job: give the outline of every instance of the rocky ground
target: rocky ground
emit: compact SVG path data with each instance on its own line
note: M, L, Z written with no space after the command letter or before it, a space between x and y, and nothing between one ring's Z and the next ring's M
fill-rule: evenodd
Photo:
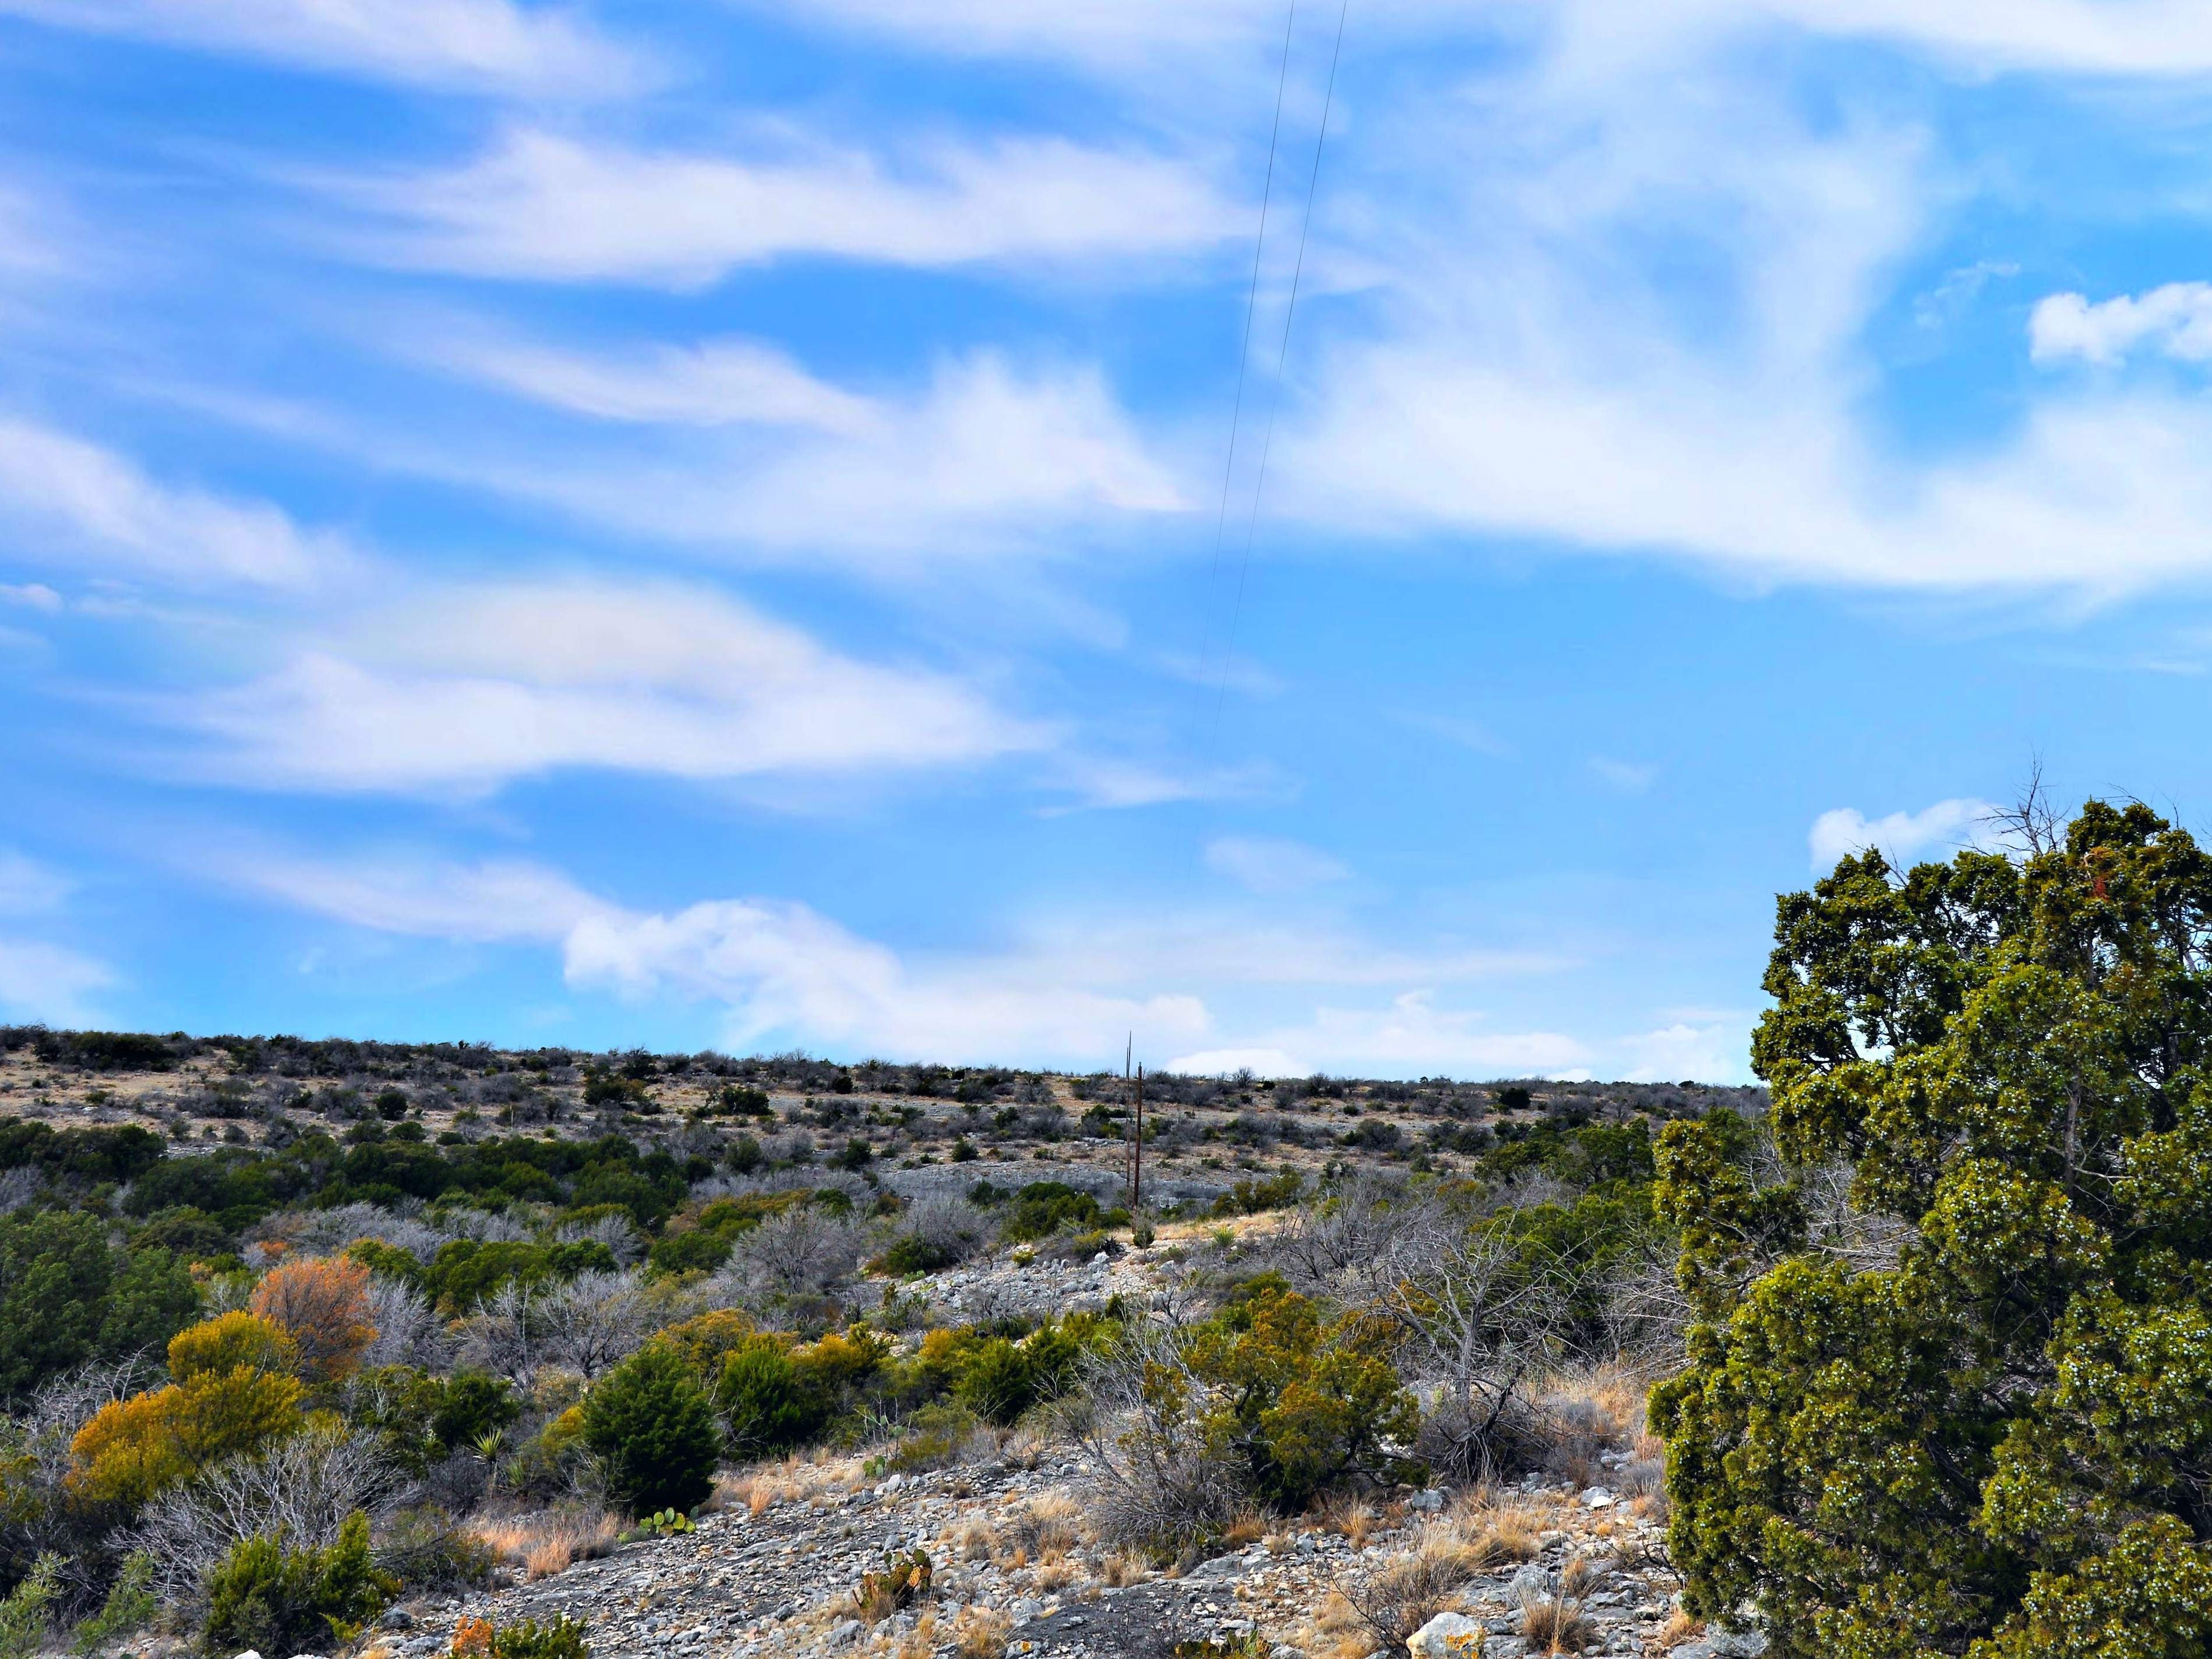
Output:
M1099 1550L1082 1517L1085 1466L1076 1454L1033 1451L929 1474L869 1479L863 1460L849 1457L777 1466L727 1490L728 1505L687 1535L632 1543L548 1578L404 1611L382 1645L394 1659L429 1659L446 1651L459 1617L546 1620L561 1613L586 1621L596 1659L750 1659L757 1655L854 1654L915 1659L1003 1655L1167 1656L1182 1643L1243 1643L1255 1632L1272 1659L1350 1659L1386 1649L1351 1609L1391 1565L1443 1531L1474 1536L1500 1516L1529 1528L1529 1559L1498 1559L1450 1600L1485 1630L1484 1659L1547 1651L1520 1636L1526 1607L1565 1599L1588 1624L1588 1653L1698 1658L1758 1648L1702 1636L1677 1615L1650 1500L1616 1501L1609 1492L1528 1486L1477 1499L1430 1493L1283 1524L1257 1540L1186 1568L1155 1569ZM939 1565L930 1594L873 1623L861 1618L855 1594L862 1572L918 1546Z

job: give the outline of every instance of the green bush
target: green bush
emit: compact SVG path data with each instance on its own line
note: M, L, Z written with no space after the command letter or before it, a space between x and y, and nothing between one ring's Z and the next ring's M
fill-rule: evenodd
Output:
M611 1493L637 1515L671 1506L689 1510L710 1494L720 1445L710 1406L681 1356L665 1347L648 1346L617 1366L587 1397L583 1408L585 1443L606 1470Z
M48 1553L38 1555L27 1574L0 1603L0 1659L27 1659L43 1645L59 1592L63 1562L59 1556Z
M946 1247L913 1233L902 1236L871 1264L876 1270L894 1276L932 1273L956 1264L957 1255Z
M1000 1426L1010 1425L1037 1403L1063 1395L1074 1382L1083 1348L1079 1340L1065 1327L1047 1325L1017 1343L1001 1335L985 1340L973 1350L953 1387L954 1396L975 1415Z
M754 1338L726 1358L716 1389L716 1403L729 1427L732 1449L750 1456L777 1452L804 1442L819 1431L828 1415L819 1393L780 1344L769 1338Z
M444 1511L430 1504L402 1510L387 1523L376 1558L380 1565L397 1577L407 1591L445 1593L487 1583L497 1563L494 1551L473 1533L456 1525Z
M496 1629L488 1644L489 1659L589 1659L590 1649L584 1638L586 1626L562 1613L543 1626L527 1620Z
M150 1623L160 1608L151 1587L155 1565L153 1556L141 1550L128 1555L100 1611L85 1620L72 1635L71 1646L77 1654L88 1656Z
M1100 1225L1102 1210L1095 1196L1058 1182L1048 1181L1026 1184L1015 1196L1001 1224L1002 1236L1009 1242L1018 1243L1043 1238L1066 1225L1085 1231Z
M210 1572L206 1583L208 1607L200 1644L210 1656L228 1656L250 1649L270 1655L312 1651L319 1644L349 1643L400 1588L399 1582L378 1570L371 1559L367 1517L357 1510L345 1520L334 1543L326 1548L288 1549L277 1537L258 1536L243 1540Z
M199 1296L183 1263L157 1247L130 1253L111 1246L104 1221L82 1211L19 1211L0 1220L0 1396L20 1397L58 1374L90 1358L115 1359L141 1350L157 1350L198 1315Z
M1654 1392L1653 1422L1667 1441L1673 1551L1692 1613L1724 1620L1750 1603L1763 1618L1773 1656L1966 1654L1972 1659L2195 1659L2212 1623L2212 1558L2203 1499L2212 1435L2212 858L2145 807L2089 803L2061 835L2040 827L2019 860L1972 851L1897 878L1878 852L1845 859L1810 891L1782 898L1752 1061L1772 1087L1771 1131L1783 1172L1851 1167L1850 1214L1813 1237L1804 1194L1730 1159L1717 1126L1677 1121L1660 1137L1660 1208L1682 1229L1684 1280L1696 1313L1686 1372Z
M431 1431L448 1452L477 1444L487 1436L510 1426L521 1416L523 1407L505 1380L477 1371L462 1370L442 1381L429 1423Z
M679 1233L672 1233L655 1242L648 1252L648 1264L656 1271L671 1275L690 1272L710 1272L720 1267L730 1256L732 1247L729 1239L702 1228Z

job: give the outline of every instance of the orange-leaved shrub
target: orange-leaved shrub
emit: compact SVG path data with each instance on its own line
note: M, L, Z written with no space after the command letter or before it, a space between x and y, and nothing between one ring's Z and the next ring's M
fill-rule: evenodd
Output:
M370 1270L361 1263L343 1257L305 1259L277 1267L264 1275L250 1298L252 1310L284 1332L296 1346L301 1376L314 1382L333 1382L351 1371L377 1333L369 1311Z

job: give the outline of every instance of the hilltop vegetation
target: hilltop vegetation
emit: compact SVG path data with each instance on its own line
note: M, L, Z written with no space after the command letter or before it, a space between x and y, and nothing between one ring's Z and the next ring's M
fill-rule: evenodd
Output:
M0 1391L9 1410L0 1458L0 1624L127 1630L158 1604L209 1648L345 1641L392 1599L561 1569L625 1526L665 1536L776 1459L803 1455L831 1485L1068 1450L1082 1521L1047 1569L1009 1545L1011 1583L1127 1583L1369 1503L1394 1517L1425 1486L1620 1504L1589 1537L1636 1538L1638 1568L1559 1553L1519 1589L1522 1635L1557 1651L1744 1624L1790 1659L2185 1659L2212 1638L2212 859L2147 810L2092 805L2063 828L2025 816L2023 847L1899 872L1867 853L1781 904L1753 1064L1774 1091L1651 1085L1149 1079L1144 1195L1127 1185L1128 1091L1114 1077L750 1058L8 1030L0 1041ZM1455 1604L1496 1607L1495 1552L1446 1528L1396 1565L1364 1565L1297 1631L1352 1659ZM747 1638L776 1650L864 1615L919 1656L969 1638L899 1620L937 1589L930 1561L907 1556ZM1673 1624L1632 1632L1592 1585L1631 1572L1619 1604L1653 1620L1645 1527L1664 1518L1682 1592ZM1006 1597L959 1614L995 1654Z

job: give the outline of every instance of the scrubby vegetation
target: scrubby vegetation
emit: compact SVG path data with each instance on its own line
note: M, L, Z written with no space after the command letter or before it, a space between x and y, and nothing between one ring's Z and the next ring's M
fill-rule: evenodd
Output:
M1753 1064L1774 1092L1656 1085L1148 1078L1146 1205L1128 1208L1121 1080L888 1065L12 1030L0 1035L0 1078L24 1117L0 1127L0 1650L73 1628L92 1644L164 1617L213 1651L321 1650L348 1640L392 1598L553 1571L626 1537L662 1538L732 1491L732 1468L836 1446L875 1473L946 1469L1018 1435L1082 1447L1085 1527L1132 1572L1439 1484L1492 1493L1533 1474L1668 1504L1686 1620L1759 1625L1778 1656L2197 1656L2212 1626L2212 860L2147 810L2091 805L2069 826L2023 812L2020 848L1897 872L1869 853L1782 903ZM1446 1528L1343 1594L1359 1639L1398 1645L1484 1561L1518 1560L1516 1539ZM903 1554L871 1572L854 1606L885 1619L930 1592L931 1561ZM1589 1637L1577 1587L1563 1580L1526 1601L1525 1633L1565 1650ZM501 1659L568 1652L579 1632L483 1632ZM1636 1439L1636 1398L1665 1445ZM85 1091L65 1127L56 1091Z

